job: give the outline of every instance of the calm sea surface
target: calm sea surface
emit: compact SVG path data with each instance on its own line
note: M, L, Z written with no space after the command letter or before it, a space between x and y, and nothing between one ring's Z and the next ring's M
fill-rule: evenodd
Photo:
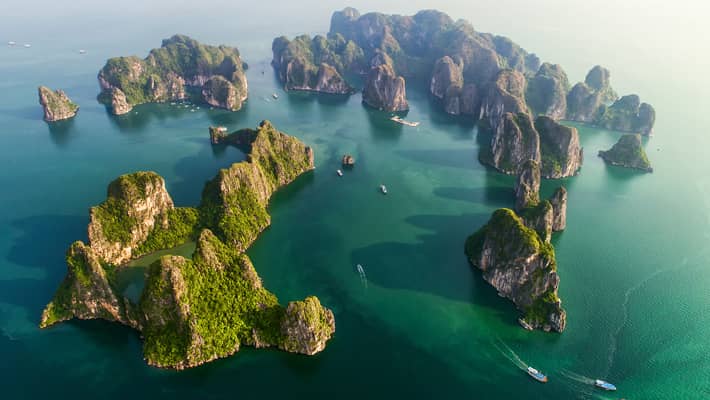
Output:
M120 11L86 9L75 18L0 16L0 350L0 397L6 399L39 398L301 398L358 398L605 399L698 399L710 397L710 184L708 101L699 88L710 86L707 76L686 76L681 68L693 55L677 54L678 70L671 70L667 57L641 65L614 47L613 33L599 33L603 45L592 48L593 61L582 50L569 48L569 39L553 42L562 32L525 35L540 18L513 27L493 18L482 21L488 29L507 34L544 58L566 65L572 81L579 81L593 62L610 66L619 93L636 92L657 107L658 119L655 136L644 142L655 172L649 175L605 166L595 153L614 144L621 134L579 126L586 157L580 176L560 181L544 181L543 192L549 195L561 183L569 189L568 229L554 238L561 278L560 294L568 313L568 328L562 335L523 331L517 324L514 306L497 295L468 264L463 253L464 238L485 223L494 209L513 206L513 178L490 171L477 162L476 130L470 122L440 113L421 88L409 87L410 120L422 122L417 129L394 125L385 114L363 108L359 94L346 99L282 92L269 64L271 39L277 35L327 31L330 8L314 13L288 6L268 24L268 6L261 5L251 16L245 7L191 18L185 5L178 11L167 9L146 16L114 21L110 14ZM150 169L164 176L177 206L197 205L204 182L243 156L237 149L212 149L206 128L217 123L233 129L254 126L264 118L315 148L317 169L276 194L269 209L274 222L248 252L266 285L283 303L315 293L336 314L337 332L325 351L311 358L270 350L245 349L232 357L181 373L156 369L143 364L140 337L130 329L102 321L65 323L44 331L37 328L40 313L65 274L64 253L71 242L86 239L88 208L104 199L107 184L119 174ZM138 106L127 116L115 118L94 100L99 90L95 75L109 56L136 54L142 56L177 31L207 43L237 45L248 63L249 99L242 112L181 108L166 104ZM43 122L35 88L40 84L63 89L82 107L76 119L51 126ZM601 377L620 387L616 398L596 391L586 380ZM531 364L551 376L546 386L532 381L517 366ZM342 178L334 174L343 153L354 153L358 164ZM128 276L125 286L129 297L139 293L141 284ZM354 267L362 264L368 279L362 281ZM476 14L451 13L477 23ZM378 193L380 183L388 185L388 196ZM15 48L3 45L10 39L19 42ZM190 243L176 252L190 254Z

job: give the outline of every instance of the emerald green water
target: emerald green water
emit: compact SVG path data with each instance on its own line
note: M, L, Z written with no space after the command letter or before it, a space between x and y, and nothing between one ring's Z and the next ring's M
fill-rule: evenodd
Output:
M568 229L554 238L561 278L560 294L568 313L568 328L562 335L523 331L517 324L514 306L497 295L467 263L462 251L464 238L484 223L495 208L512 206L512 178L485 169L476 159L478 146L474 125L438 112L421 89L409 87L410 120L422 121L417 129L392 124L386 115L363 108L358 94L346 99L282 93L269 66L271 39L277 35L326 31L331 8L310 12L288 6L269 24L260 24L276 5L264 4L251 11L239 4L231 6L229 19L183 6L169 19L156 18L166 10L152 8L133 20L130 32L89 7L77 13L77 25L64 26L50 18L0 17L0 39L20 42L19 48L0 47L0 298L0 392L2 398L250 398L434 398L693 399L710 397L710 178L707 100L700 95L710 84L706 77L672 71L671 59L692 56L681 48L670 57L640 65L647 53L626 53L605 40L588 51L566 49L576 42L533 28L539 19L511 25L488 4L488 15L451 1L451 15L487 24L481 28L508 35L545 58L562 63L576 82L594 62L612 67L614 85L622 94L634 90L659 111L655 136L645 142L655 173L645 174L605 166L595 152L611 147L620 134L579 126L586 158L580 175L560 182L543 182L546 195L562 182L569 190ZM143 364L140 337L130 329L100 321L69 322L41 332L37 327L41 311L65 274L64 252L73 240L86 240L87 208L103 200L107 183L121 173L149 169L162 174L177 205L196 205L204 182L224 167L244 158L236 148L212 149L206 126L220 123L232 129L254 126L263 118L314 147L317 168L274 196L270 209L273 223L248 252L265 284L283 303L315 293L336 314L337 332L325 351L311 358L269 350L244 349L234 356L189 371L162 371ZM203 107L195 112L166 105L142 105L123 118L112 117L96 101L96 73L110 55L143 54L174 32L186 33L204 42L238 45L250 67L248 73L250 97L243 111L232 113ZM82 108L73 122L49 126L42 121L35 91L38 84L64 88ZM517 368L507 348L551 377L547 385L536 384ZM603 394L571 376L602 377L619 386L617 396ZM358 164L341 178L335 174L341 154L354 153ZM368 5L361 8L408 13L432 4L401 7ZM362 264L368 278L365 286L354 267ZM125 289L134 297L139 290L129 278ZM581 44L592 34L573 32ZM381 182L389 187L387 197L377 191ZM141 10L126 8L127 15L140 15ZM630 44L620 39L618 46L628 51ZM594 32L604 40L614 34Z

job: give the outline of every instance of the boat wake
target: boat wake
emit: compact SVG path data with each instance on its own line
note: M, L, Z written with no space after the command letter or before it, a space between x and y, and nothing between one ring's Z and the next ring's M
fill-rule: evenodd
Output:
M363 267L361 266L363 265L358 264L356 267L358 273L360 277L361 282L363 285L366 290L368 286L367 281L367 277Z
M505 344L502 340L498 339L496 344L495 342L494 347L506 358L518 368L524 371L527 371L528 366L509 346Z
M571 380L584 384L590 385L594 385L595 383L595 379L579 374L573 372L565 369L560 370L560 374Z

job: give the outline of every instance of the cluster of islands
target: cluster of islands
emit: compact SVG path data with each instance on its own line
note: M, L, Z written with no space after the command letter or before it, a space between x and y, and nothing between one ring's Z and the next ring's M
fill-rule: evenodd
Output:
M520 311L519 323L527 329L563 332L568 316L557 293L560 281L551 235L566 228L567 192L561 185L549 199L540 199L541 180L566 178L578 174L584 161L578 130L560 123L564 119L625 133L613 147L598 154L608 164L652 172L641 138L652 134L656 111L634 94L619 96L610 84L610 71L598 65L590 70L584 81L571 85L561 66L544 62L505 37L475 31L471 24L431 9L409 16L364 13L348 8L334 13L327 36L277 37L272 44L272 65L285 90L314 92L348 96L361 91L364 106L403 116L409 108L406 92L408 81L425 85L443 112L476 121L483 141L478 156L480 162L502 173L516 175L510 207L494 211L489 221L465 240L464 253L500 295L511 300ZM40 318L42 328L73 318L111 320L136 329L144 339L144 357L151 366L182 369L234 354L243 346L270 347L310 355L321 352L335 332L335 315L314 296L284 306L264 286L245 251L271 223L267 208L272 193L315 168L312 149L264 120L257 128L227 133L226 128L209 128L212 145L235 145L247 155L246 160L221 170L203 189L199 207L175 208L162 177L152 172L137 172L119 177L109 184L105 202L91 208L87 243L75 242L66 253L67 275ZM101 90L97 98L116 119L142 103L179 101L187 99L236 112L248 98L247 65L235 47L204 45L184 35L174 35L144 57L111 57L97 75ZM164 255L147 269L144 290L136 303L117 290L116 277L130 261L160 250L168 250L192 240L197 244L192 258ZM39 87L39 98L47 122L73 118L80 108L62 91Z

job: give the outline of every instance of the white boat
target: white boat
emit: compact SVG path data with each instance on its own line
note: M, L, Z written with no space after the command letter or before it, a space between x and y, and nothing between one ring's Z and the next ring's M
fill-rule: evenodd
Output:
M608 391L615 391L617 390L616 386L610 383L603 380L597 379L595 381L595 386Z
M86 50L82 49L80 49L79 52L79 54L86 54Z
M385 185L383 183L381 186L380 184L380 189L383 194L387 194L387 189Z
M537 381L542 383L546 383L548 380L547 376L546 376L533 367L527 367L526 373L527 371L528 375Z
M9 45L7 46L15 46L16 44L17 43L13 41L9 41L7 44Z
M24 44L25 49L26 48L30 48L31 46L31 44Z
M343 172L339 169L336 171L337 175L342 177L343 176Z
M412 127L415 127L419 125L421 123L417 122L413 122L407 121L398 116L395 115L391 117L390 120L400 124Z
M274 99L278 99L280 97L275 93L273 93L272 96Z

